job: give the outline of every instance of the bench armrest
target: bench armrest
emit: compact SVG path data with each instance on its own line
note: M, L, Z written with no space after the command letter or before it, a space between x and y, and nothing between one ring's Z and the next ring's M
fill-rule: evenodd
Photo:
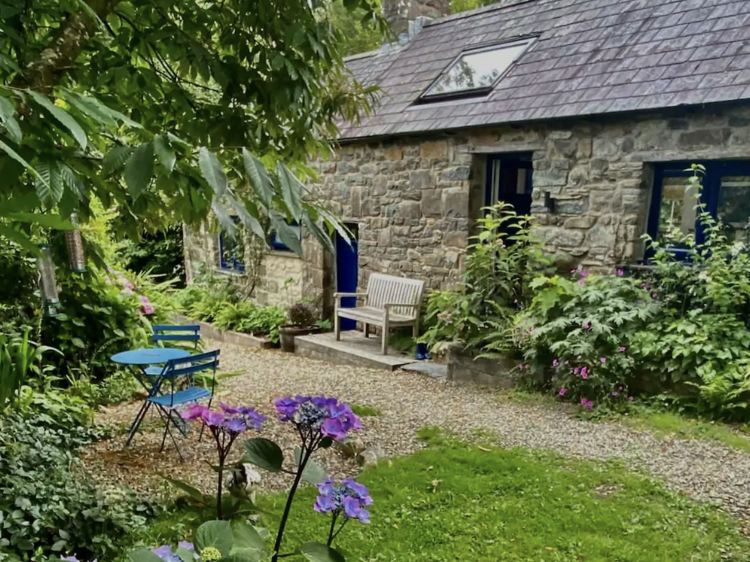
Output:
M341 293L337 292L333 294L334 298L353 297L364 297L368 296L368 293Z

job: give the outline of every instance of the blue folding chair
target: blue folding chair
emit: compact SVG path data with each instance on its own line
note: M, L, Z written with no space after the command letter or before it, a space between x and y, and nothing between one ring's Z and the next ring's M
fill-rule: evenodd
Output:
M188 435L183 421L176 412L174 408L209 398L208 406L211 407L216 381L216 372L218 368L220 349L210 352L194 355L185 358L169 360L161 371L151 391L145 400L144 406L131 427L128 443L130 442L137 431L151 405L156 406L160 417L165 425L165 429L161 445L160 451L164 451L167 435L171 438L182 460L184 461L175 437L170 429L170 425L174 425L184 437ZM211 371L211 389L195 384L195 374ZM178 383L183 379L187 382L187 386L178 389ZM202 439L203 429L198 439Z
M163 325L157 324L152 326L153 331L152 340L157 343L164 342L194 342L194 348L197 349L201 337L199 325ZM144 368L145 373L150 376L156 376L160 375L162 371L162 367L158 366Z

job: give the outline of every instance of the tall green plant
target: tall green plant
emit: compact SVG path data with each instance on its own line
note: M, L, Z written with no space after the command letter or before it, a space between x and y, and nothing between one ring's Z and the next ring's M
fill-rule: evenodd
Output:
M433 292L429 297L427 309L427 323L433 323L423 338L430 343L434 351L442 351L448 343L459 343L468 349L482 350L489 355L503 354L513 347L512 318L530 299L529 284L535 275L549 266L551 260L543 254L543 243L534 235L530 217L517 215L510 204L502 203L484 209L485 215L477 221L478 233L470 238L466 259L466 266L461 285L456 291Z
M18 402L21 389L31 374L41 374L40 365L42 355L48 351L57 351L50 347L37 345L29 339L29 328L25 328L20 337L6 334L0 334L0 412L7 408L14 409Z

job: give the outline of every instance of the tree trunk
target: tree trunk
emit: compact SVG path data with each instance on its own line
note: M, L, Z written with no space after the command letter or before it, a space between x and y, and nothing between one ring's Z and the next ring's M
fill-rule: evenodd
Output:
M39 57L28 65L21 76L14 83L14 87L28 88L43 93L49 93L55 83L60 72L73 64L96 29L99 24L82 8L78 13L70 15L62 25L49 46L40 53ZM102 20L108 17L121 0L86 0L86 3L97 16Z

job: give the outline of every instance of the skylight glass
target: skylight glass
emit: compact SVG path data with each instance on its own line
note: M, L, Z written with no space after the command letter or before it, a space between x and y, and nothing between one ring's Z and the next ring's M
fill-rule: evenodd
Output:
M531 39L520 42L508 43L464 52L453 63L428 89L422 96L422 99L453 96L468 93L482 93L490 90L502 75L521 55L531 43Z

